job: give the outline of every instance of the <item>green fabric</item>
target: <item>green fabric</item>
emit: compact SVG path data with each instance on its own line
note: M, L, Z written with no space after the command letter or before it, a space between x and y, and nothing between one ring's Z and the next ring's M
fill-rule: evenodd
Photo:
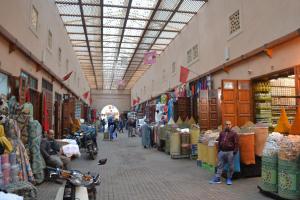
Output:
M40 124L37 120L33 120L35 121L30 122L28 128L29 137L28 138L28 145L30 153L30 160L31 166L35 179L37 183L42 183L44 179L44 168L46 167L45 162L40 152L40 145L42 137L42 128Z

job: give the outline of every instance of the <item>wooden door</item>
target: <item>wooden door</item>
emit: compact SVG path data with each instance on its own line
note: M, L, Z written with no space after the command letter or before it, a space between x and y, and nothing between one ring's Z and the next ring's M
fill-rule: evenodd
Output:
M237 116L238 116L237 120L237 124L238 126L242 126L248 121L253 121L252 116L252 95L251 82L248 80L238 80L238 88L237 92L238 92L237 98L238 96L237 102Z
M237 121L237 80L222 80L222 101L221 105L222 115L222 126L224 125L225 121L229 120L232 124L232 126L236 126L238 122Z
M217 89L215 90L210 90L208 91L209 107L209 121L210 129L217 129L219 124L220 124L219 116L220 114L220 95L221 91Z
M62 128L64 132L64 129L71 129L70 118L74 119L75 117L75 100L73 98L69 98L71 99L66 100L63 102L62 111Z
M49 128L52 129L53 129L52 119L53 113L53 96L51 91L44 89L43 90L43 95L45 95L46 99L46 108L48 112L48 116ZM43 99L43 104L45 103ZM44 109L44 105L43 108ZM42 111L44 112L44 110Z
M209 119L209 109L208 94L208 90L200 90L199 97L199 119L200 129L203 130L208 130L210 128Z
M295 66L294 69L295 79L295 83L296 95L297 97L300 96L300 66ZM297 105L300 105L300 98L296 98L296 101Z
M62 134L61 123L62 125L61 118L61 101L55 101L54 106L54 115L55 131L55 138L58 139L62 138Z
M28 88L27 81L27 79L21 76L20 75L19 82L19 101L20 105L24 104L26 101L25 97L27 88Z

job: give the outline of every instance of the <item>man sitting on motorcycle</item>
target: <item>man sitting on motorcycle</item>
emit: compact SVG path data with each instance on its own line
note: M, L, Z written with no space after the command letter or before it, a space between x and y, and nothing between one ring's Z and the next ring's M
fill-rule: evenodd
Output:
M40 146L40 150L46 162L46 164L52 167L59 168L67 169L67 166L70 161L70 159L62 154L63 153L61 148L59 144L55 141L54 136L54 132L53 130L49 130L47 135L46 138L43 138Z

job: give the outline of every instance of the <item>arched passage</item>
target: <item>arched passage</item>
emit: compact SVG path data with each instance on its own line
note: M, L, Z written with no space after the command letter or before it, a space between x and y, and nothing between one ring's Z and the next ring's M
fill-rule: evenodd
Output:
M113 105L107 105L103 107L101 111L101 119L105 118L106 120L108 116L113 116L116 120L116 118L118 119L120 115L119 111L117 107Z

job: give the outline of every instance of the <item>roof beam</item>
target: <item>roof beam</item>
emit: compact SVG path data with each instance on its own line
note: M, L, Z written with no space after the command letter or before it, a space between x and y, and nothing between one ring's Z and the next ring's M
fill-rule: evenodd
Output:
M128 6L126 12L127 10L126 15L124 21L123 27L121 35L121 39L118 50L117 54L116 59L118 59L120 52L121 47L124 36L124 34L127 23L128 18L132 4L132 0L129 0L128 2ZM111 89L114 79L114 73L113 71L113 76L111 81L110 88ZM114 67L113 69L115 69L115 64Z
M78 0L79 4L80 11L81 15L82 22L85 35L87 46L90 58L90 60L93 70L94 76L96 87L97 90L98 88L98 86L96 76L95 69L93 63L92 57L91 55L89 42L87 32L84 16L82 2L82 0Z
M142 35L143 36L141 36L136 49L135 50L132 57L131 58L131 59L125 72L123 78L123 80L133 60L133 58L137 52L138 49L144 37L151 22L157 11L157 10L159 7L162 1L163 0L158 0L158 1L153 12L152 11L151 17L150 17L148 22Z
M113 26L109 26L93 25L86 25L84 26L89 27L102 28L100 29L107 28L111 28L122 29L122 31L124 27ZM126 27L126 29L135 30L146 30L145 28L135 27ZM82 25L80 24L64 24L65 26L76 27L82 27ZM147 29L150 31L161 31L161 29ZM166 30L164 31L171 32L179 32L181 31L173 30Z
M104 16L103 19L117 19L124 20L124 18L123 17L111 16ZM70 17L80 17L80 15L72 14L60 14L61 17L65 16ZM145 21L149 21L149 19L138 19L136 18L128 17L128 20L132 20ZM101 16L87 15L85 15L85 17L94 18L101 18ZM165 20L163 20L153 19L152 22L163 22L163 23L167 21ZM174 21L170 21L171 23L186 24L186 22Z
M78 2L80 3L72 2L59 2L57 1L55 2L58 6L59 4L64 5L79 5L81 4L83 6L100 6L99 4L91 3L86 3ZM175 10L170 9L154 8L145 7L141 7L131 6L132 9L146 10L167 11L172 12ZM105 7L120 8L126 9L128 8L127 6L117 5L102 4L104 8ZM177 10L178 13L191 14L197 14L197 12L185 11L179 11Z
M76 32L67 32L68 34L73 35L84 35L84 33ZM122 35L112 34L103 34L103 36L120 36ZM140 38L140 36L124 35L124 37L129 37ZM175 39L172 37L160 37L160 39ZM101 34L97 33L88 33L88 35L96 35L101 36ZM156 36L146 36L143 38L154 38L155 40Z
M184 1L185 0L180 0L180 1L177 5L173 12L172 13L169 17L167 21L160 32L157 37L149 48L148 51L151 50L151 49L161 34L162 32L169 22L173 17L180 7ZM140 66L143 61L141 61L139 65ZM127 86L126 84L125 88Z
M84 42L87 40L81 39L70 39L71 43L72 41L77 42L77 41L80 42ZM129 44L138 44L135 42L126 42L122 41L122 43ZM104 41L102 42L115 43L119 43L121 42L113 41ZM88 40L91 42L101 42L98 40ZM156 45L166 45L168 44L162 43L156 43ZM153 43L140 43L146 45L150 45Z

